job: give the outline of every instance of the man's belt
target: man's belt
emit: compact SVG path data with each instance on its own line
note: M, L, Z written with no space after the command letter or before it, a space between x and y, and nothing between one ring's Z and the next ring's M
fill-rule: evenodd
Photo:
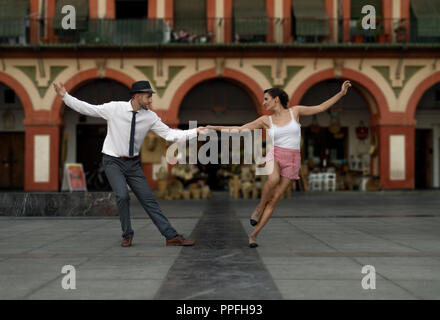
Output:
M130 157L120 157L118 158L125 161L130 160L138 160L139 158L139 154L138 156Z

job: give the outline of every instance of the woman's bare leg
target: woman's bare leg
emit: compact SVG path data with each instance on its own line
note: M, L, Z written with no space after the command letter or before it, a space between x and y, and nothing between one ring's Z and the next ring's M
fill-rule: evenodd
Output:
M261 217L261 215L265 208L267 203L272 198L275 188L278 184L280 179L280 173L279 175L280 170L279 165L274 161L274 167L272 173L268 177L264 186L263 189L260 201L256 208L259 212L258 217L255 210L251 218L251 225L255 226L258 222Z
M257 209L263 211L267 203L272 197L274 190L280 179L280 170L279 166L275 161L273 171L268 177L264 186L260 201L257 207Z
M275 188L272 198L268 201L259 222L253 231L251 235L255 239L259 233L266 223L267 223L271 216L277 203L290 184L291 184L292 180L285 177L281 177L279 184Z

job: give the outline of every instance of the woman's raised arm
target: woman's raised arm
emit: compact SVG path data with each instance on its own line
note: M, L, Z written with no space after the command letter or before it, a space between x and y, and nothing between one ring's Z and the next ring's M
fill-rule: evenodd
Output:
M320 113L328 109L342 98L346 94L348 89L351 85L350 81L347 80L342 84L341 91L335 95L331 98L317 106L298 106L294 107L297 108L299 116L309 116Z

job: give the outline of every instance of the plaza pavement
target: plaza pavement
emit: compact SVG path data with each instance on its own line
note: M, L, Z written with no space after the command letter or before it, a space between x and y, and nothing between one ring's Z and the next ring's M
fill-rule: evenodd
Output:
M265 299L440 299L440 190L422 192L414 191L310 193L295 192L291 199L281 199L272 218L260 234L257 249L247 248L247 235L252 229L248 219L258 200L232 200L227 193L215 193L210 200L189 200L159 201L164 213L179 232L196 241L195 247L166 247L164 240L134 197L132 197L132 224L135 231L134 244L131 248L120 248L120 225L118 217L0 217L0 299L230 299L234 300ZM61 271L64 265L74 265L76 272L76 290L64 290L61 285L64 275ZM376 289L362 289L362 268L367 265L373 266L376 272Z

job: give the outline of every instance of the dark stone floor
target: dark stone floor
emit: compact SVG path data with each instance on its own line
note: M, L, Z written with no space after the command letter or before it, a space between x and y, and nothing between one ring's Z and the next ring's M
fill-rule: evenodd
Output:
M183 249L168 273L155 299L222 299L226 297L230 299L281 299L281 295L275 285L269 273L262 262L257 251L247 247L248 240L245 231L236 215L235 211L230 205L228 194L219 194L207 203L203 211L203 215L200 219L190 237L197 242L196 246Z

